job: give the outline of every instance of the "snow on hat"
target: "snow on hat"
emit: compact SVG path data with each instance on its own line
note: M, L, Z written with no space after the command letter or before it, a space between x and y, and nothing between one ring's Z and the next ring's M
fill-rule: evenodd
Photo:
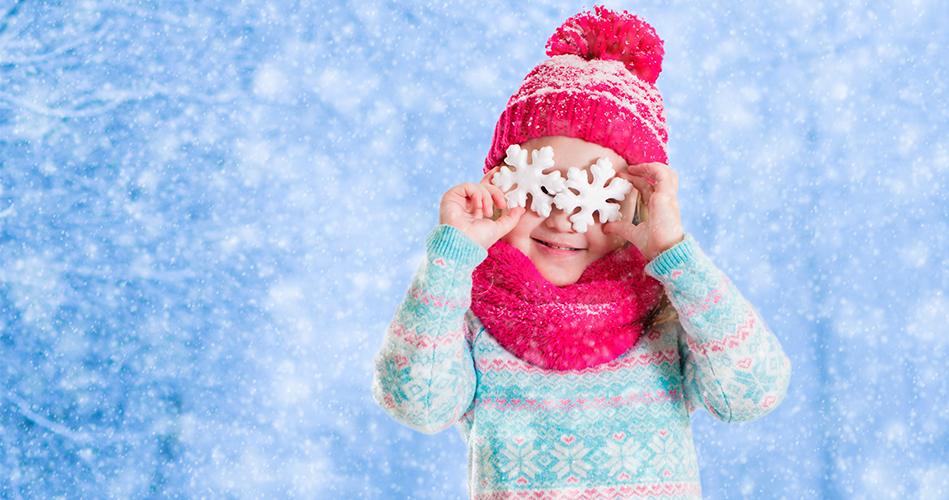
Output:
M567 20L546 43L548 59L530 72L517 92L511 97L496 126L492 145L485 162L485 172L503 163L508 146L544 136L564 136L577 138L612 149L630 164L667 161L666 145L668 136L662 99L654 84L661 70L663 42L648 23L624 11L621 15L598 5L593 12L583 12Z

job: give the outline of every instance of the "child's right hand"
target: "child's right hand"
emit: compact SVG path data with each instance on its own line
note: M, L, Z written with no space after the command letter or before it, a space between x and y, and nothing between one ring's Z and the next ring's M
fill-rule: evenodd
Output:
M448 190L441 199L439 210L439 223L454 226L485 249L489 248L502 237L512 230L526 210L524 207L516 207L508 211L496 220L490 219L496 206L501 209L506 209L506 200L503 192L488 181L490 173L479 183L463 183Z

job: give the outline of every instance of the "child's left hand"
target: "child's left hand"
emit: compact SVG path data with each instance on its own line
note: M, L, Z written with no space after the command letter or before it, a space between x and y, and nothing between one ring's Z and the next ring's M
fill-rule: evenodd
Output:
M634 244L649 262L660 254L681 242L684 237L676 194L678 186L678 176L669 166L662 163L646 163L627 167L628 173L619 172L618 176L630 181L643 198L648 210L648 220L636 225L626 221L609 222L604 225L604 233L615 234Z

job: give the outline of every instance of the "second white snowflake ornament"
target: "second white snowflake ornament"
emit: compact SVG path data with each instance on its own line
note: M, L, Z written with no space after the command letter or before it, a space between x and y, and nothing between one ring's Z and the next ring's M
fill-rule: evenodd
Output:
M623 201L632 188L632 184L624 179L617 177L610 160L606 158L601 158L589 169L593 176L593 181L589 183L587 172L574 167L568 169L565 185L566 189L558 193L553 200L557 207L567 213L573 214L569 218L576 232L583 233L595 222L593 216L594 212L598 212L600 222L609 222L616 221L621 218L619 201ZM578 207L580 211L573 213Z

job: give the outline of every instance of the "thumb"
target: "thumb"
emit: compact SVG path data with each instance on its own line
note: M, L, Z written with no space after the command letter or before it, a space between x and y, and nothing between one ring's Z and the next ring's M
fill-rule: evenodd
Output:
M499 234L498 237L502 237L508 233L514 228L526 211L525 207L515 207L497 219L496 223Z

